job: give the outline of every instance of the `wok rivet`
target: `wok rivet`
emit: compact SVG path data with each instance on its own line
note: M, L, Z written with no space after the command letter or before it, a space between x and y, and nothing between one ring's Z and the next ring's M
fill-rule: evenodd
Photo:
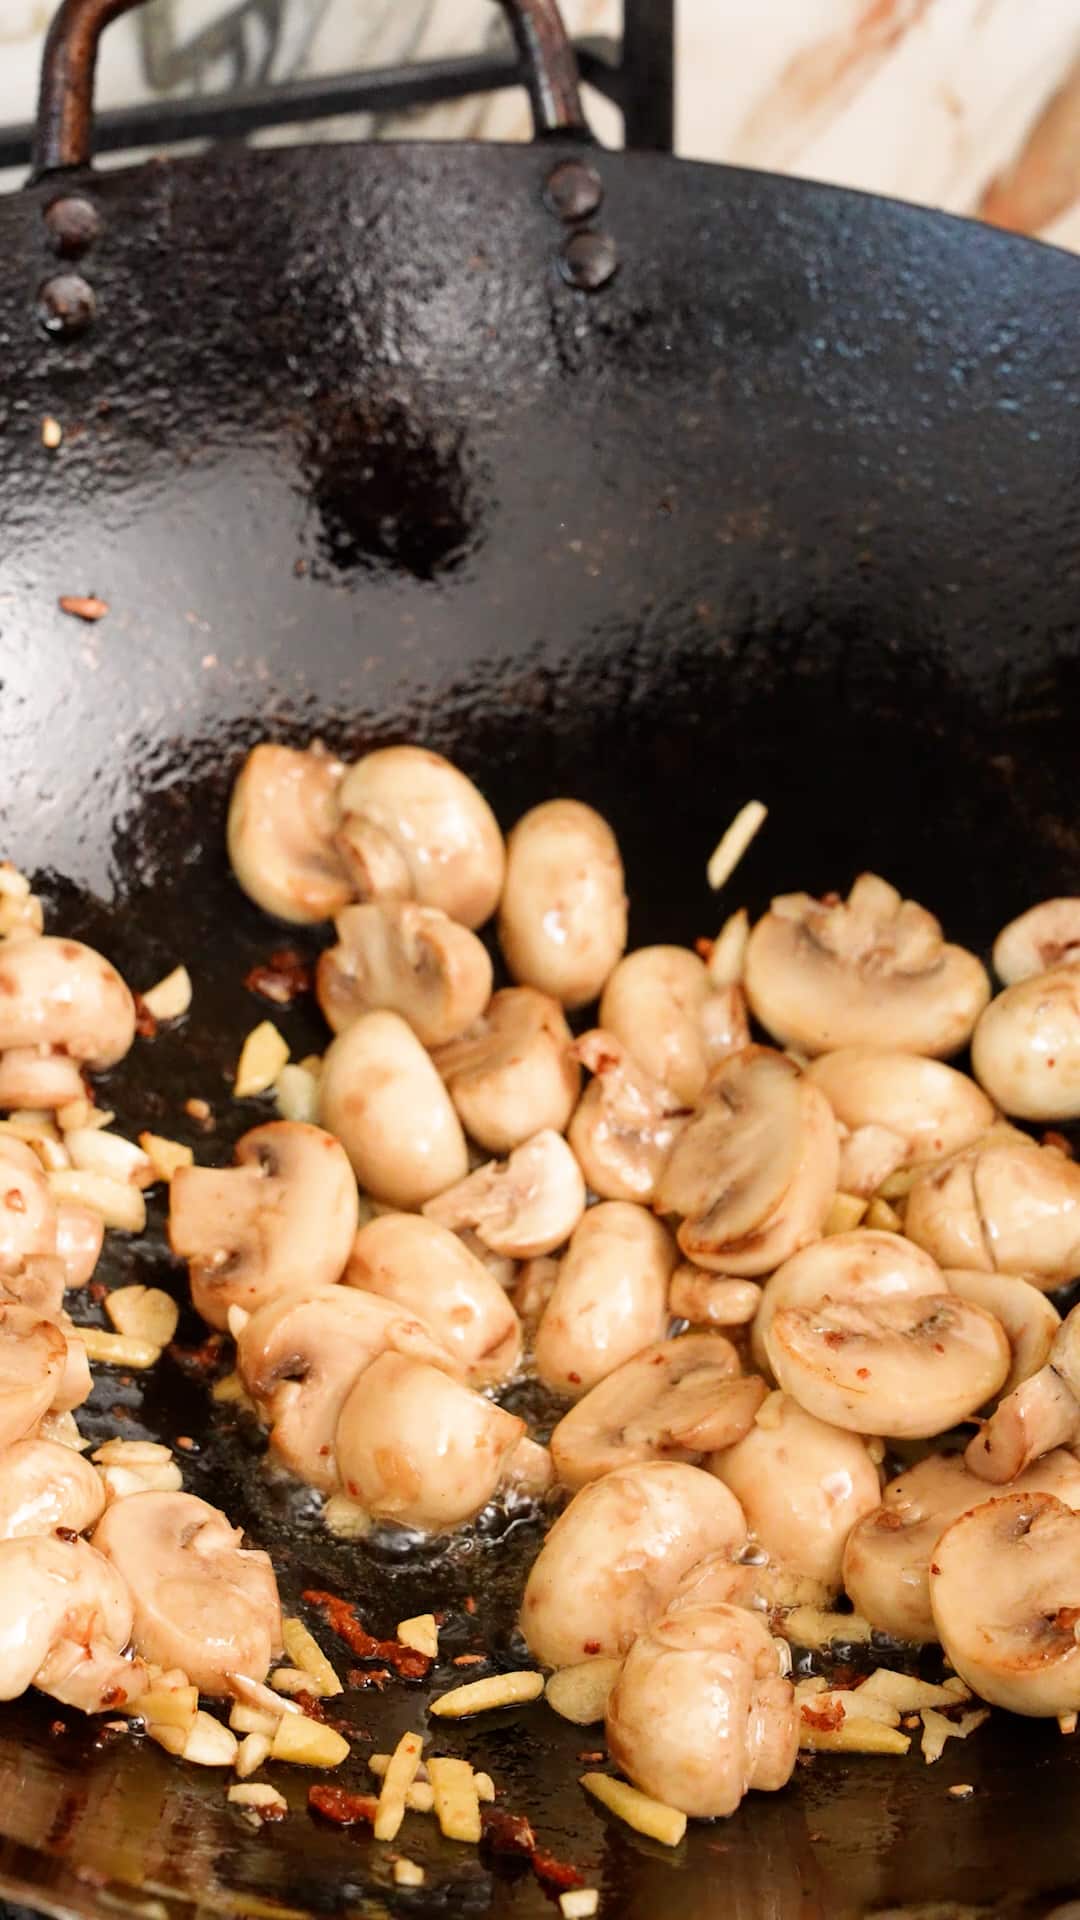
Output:
M83 195L65 194L51 201L44 210L43 217L55 252L62 258L77 258L90 249L99 236L101 229L100 215L91 201Z
M597 291L611 280L618 268L618 256L614 241L610 235L592 230L582 230L569 235L560 255L560 270L565 280L571 285L587 292Z
M74 273L62 273L54 276L41 285L38 293L37 310L40 322L46 332L53 336L72 337L84 331L92 322L96 308L96 300L92 289L81 275Z
M544 199L549 210L562 220L572 222L588 217L598 209L603 199L603 185L598 173L590 166L578 160L566 160L558 164L548 176L544 189Z

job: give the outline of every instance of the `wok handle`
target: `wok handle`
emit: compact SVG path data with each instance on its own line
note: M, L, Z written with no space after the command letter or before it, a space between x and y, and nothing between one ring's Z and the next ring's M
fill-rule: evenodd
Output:
M50 24L43 54L33 161L33 177L88 165L92 157L94 81L98 46L102 32L114 20L145 0L62 0ZM531 105L535 137L559 136L591 139L582 106L576 57L555 0L500 0L514 36Z

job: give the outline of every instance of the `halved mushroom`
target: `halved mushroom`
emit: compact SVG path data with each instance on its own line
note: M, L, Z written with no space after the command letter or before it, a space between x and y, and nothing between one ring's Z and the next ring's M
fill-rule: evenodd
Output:
M270 1431L270 1448L294 1473L323 1491L332 1492L340 1483L333 1443L340 1411L354 1383L377 1356L387 1350L406 1353L450 1370L454 1363L425 1324L391 1302L353 1287L331 1285L293 1288L258 1308L247 1320L237 1336L237 1362L240 1375Z
M593 1076L570 1122L568 1137L590 1188L604 1199L650 1203L672 1148L688 1117L676 1096L644 1070L614 1035L598 1027L578 1038L573 1053Z
M1055 1147L1008 1141L967 1150L938 1169L930 1170L910 1188L903 1223L907 1237L931 1253L943 1267L1018 1274L1046 1291L1080 1275L1080 1167Z
M95 1549L75 1535L47 1535L0 1540L0 1699L16 1699L31 1683L55 1698L89 1713L123 1707L146 1689L146 1674L140 1663L122 1658L132 1628L132 1597L122 1576Z
M79 1534L94 1525L105 1507L105 1490L99 1474L81 1454L54 1441L35 1436L19 1440L0 1453L0 1540L51 1533L60 1527Z
M972 1414L1000 1389L1009 1371L1011 1357L1007 1335L995 1317L973 1303L948 1294L869 1301L828 1302L816 1309L782 1306L775 1312L765 1340L770 1365L782 1388L818 1419L858 1433L910 1438L936 1436Z
M627 905L623 867L614 833L602 816L585 804L569 799L554 799L531 809L517 823L508 838L506 875L498 921L499 944L512 978L550 994L568 1008L581 1007L597 997L626 947Z
M729 1487L741 1504L748 1527L774 1563L797 1576L820 1582L829 1599L840 1590L844 1544L855 1523L877 1507L880 1499L880 1477L862 1439L812 1416L787 1394L776 1393L746 1434L722 1452L711 1454L707 1467Z
M340 1139L362 1187L378 1202L410 1210L464 1178L469 1163L460 1122L435 1066L408 1024L396 1013L381 1011L362 1015L334 1040L325 1055L319 1082L319 1118Z
M664 1227L644 1208L621 1202L603 1202L589 1209L575 1230L535 1336L534 1357L540 1380L557 1392L578 1397L646 1346L663 1339L668 1322L667 1296L669 1280L677 1257L674 1243Z
M336 916L337 944L320 954L316 971L316 993L325 1018L336 1034L364 1013L380 1010L395 1011L406 1020L425 1047L436 1047L451 1041L481 1016L492 994L492 965L486 950L475 934L440 910L408 900L390 900L350 906Z
M250 751L232 789L227 824L227 848L233 871L243 891L265 911L292 924L311 924L331 918L347 904L353 892L348 873L335 848L334 836L338 821L337 796L345 764L316 747L302 751L272 743L261 743Z
M133 1643L140 1656L162 1668L181 1668L200 1692L217 1697L229 1694L228 1674L239 1673L261 1682L282 1645L280 1605L273 1568L265 1552L241 1548L242 1535L217 1508L189 1493L148 1491L117 1500L107 1508L94 1533L93 1544L125 1578L134 1599Z
M102 1070L114 1065L128 1052L134 1038L135 1014L133 997L117 971L102 955L80 942L40 935L0 946L0 1107L54 1108L85 1095L80 1068Z
M856 1045L821 1055L806 1068L808 1077L823 1091L845 1133L840 1150L839 1184L842 1191L870 1195L895 1169L940 1159L972 1144L994 1123L994 1107L972 1079L939 1061L903 1051Z
M513 987L496 993L476 1026L436 1052L435 1059L465 1129L480 1146L496 1154L506 1153L540 1130L565 1131L580 1092L580 1069L572 1047L572 1036L558 1001L532 987Z
M725 1062L712 1074L696 1111L676 1141L656 1186L655 1204L660 1212L684 1215L678 1230L679 1245L688 1259L708 1269L743 1278L768 1273L818 1236L836 1191L838 1148L836 1125L828 1101L790 1058L767 1048L752 1046Z
M1000 1321L1008 1337L1012 1354L1010 1371L1000 1391L1003 1397L1039 1371L1048 1360L1061 1323L1061 1316L1046 1295L1027 1281L1015 1276L949 1269L945 1275L949 1291L984 1308Z
M359 1230L344 1277L347 1287L365 1289L420 1317L443 1348L455 1357L472 1385L498 1384L515 1370L521 1355L521 1327L512 1304L496 1279L451 1230L421 1216L396 1212L379 1215Z
M70 1289L80 1289L92 1278L104 1243L104 1222L101 1215L89 1208L70 1204L60 1204L56 1210L55 1250L64 1267L64 1285Z
M660 945L639 949L621 958L607 980L599 1011L599 1025L618 1038L650 1077L670 1090L681 1107L692 1107L700 1097L709 1071L724 1057L747 1046L750 1038L745 1004L738 986L717 991L713 986L705 963L694 953L683 947Z
M1074 1444L1080 1437L1080 1310L1073 1308L1055 1332L1046 1365L1019 1383L1001 1402L966 1449L965 1463L982 1479L999 1485L1017 1478L1034 1460L1058 1446Z
M471 779L440 754L414 746L397 746L368 753L347 770L338 793L341 822L336 843L352 879L354 892L363 900L415 899L423 906L438 908L469 929L479 927L495 910L503 885L506 849L492 811Z
M92 1390L93 1383L85 1346L81 1333L64 1311L56 1314L56 1324L65 1342L65 1358L62 1372L54 1390L51 1409L58 1412L70 1411L87 1400Z
M65 1289L65 1273L62 1261L56 1255L35 1255L14 1263L4 1263L0 1268L0 1303L29 1308L38 1319L57 1321L62 1313Z
M782 1306L813 1308L825 1302L854 1301L868 1303L883 1299L935 1295L949 1291L947 1279L930 1256L898 1234L858 1228L847 1233L833 1235L805 1249L784 1264L766 1281L752 1332L752 1348L755 1365L765 1373L768 1369L767 1337L774 1313Z
M738 1326L753 1321L762 1301L762 1289L756 1282L717 1275L700 1270L690 1263L683 1263L676 1268L671 1277L668 1300L669 1310L673 1317L686 1320L697 1326Z
M982 1699L1029 1717L1058 1716L1080 1709L1080 1640L1075 1629L1080 1613L1080 1515L1048 1493L1030 1492L990 1499L954 1521L938 1539L930 1572L930 1595L934 1621L945 1653L955 1670Z
M250 1310L300 1282L315 1285L337 1281L343 1272L356 1231L359 1206L356 1183L341 1144L323 1129L300 1122L282 1121L265 1124L246 1133L235 1146L235 1167L223 1169L189 1166L178 1168L170 1185L169 1238L174 1253L189 1261L193 1305L211 1325L224 1330L231 1305Z
M515 1456L521 1444L527 1444L524 1422L436 1368L402 1354L387 1351L367 1368L345 1400L337 1425L336 1452L342 1483L348 1496L374 1517L432 1532L445 1532L473 1518L514 1475Z
M694 1817L711 1818L732 1815L749 1789L777 1791L792 1777L798 1750L799 1720L792 1684L781 1672L778 1649L763 1621L743 1607L715 1606L677 1611L658 1621L631 1646L607 1702L605 1729L611 1759L642 1790Z
M57 1209L39 1158L28 1145L11 1136L0 1136L0 1265L18 1264L29 1256L50 1255L57 1253Z
M938 1058L954 1054L967 1042L990 993L990 983L980 961L964 949L944 942L937 918L877 876L863 873L853 884L846 903L833 894L820 900L806 894L779 896L752 932L746 954L744 984L751 1010L778 1043L812 1055L851 1046L874 1045L887 1033L891 1047Z
M1046 900L1027 910L1002 929L994 944L992 959L995 972L1007 987L1048 971L1080 962L1080 897L1066 896Z
M40 1318L35 1311L22 1305L0 1305L0 1448L7 1447L30 1433L61 1391L67 1364L67 1346L63 1332L53 1321Z
M971 1042L972 1069L980 1083L1006 1114L1029 1120L1069 1120L1080 1117L1080 966L1065 966L1016 982L993 999L980 1015Z
M581 1488L551 1529L529 1574L521 1607L520 1626L533 1657L556 1669L598 1656L622 1657L635 1639L660 1617L685 1576L702 1560L718 1554L735 1563L746 1542L746 1529L739 1503L718 1480L694 1466L676 1462L652 1461L615 1470ZM746 1576L746 1597L750 1591L749 1569L740 1569Z
M563 1137L548 1128L515 1148L504 1163L490 1162L423 1205L425 1216L451 1229L471 1228L492 1251L525 1260L550 1252L568 1239L585 1211L585 1185L578 1162Z
M595 1384L557 1424L549 1441L556 1478L572 1490L617 1468L658 1457L698 1463L712 1449L731 1446L747 1432L768 1389L758 1377L741 1378L738 1354L729 1341L716 1334L689 1334L647 1346Z

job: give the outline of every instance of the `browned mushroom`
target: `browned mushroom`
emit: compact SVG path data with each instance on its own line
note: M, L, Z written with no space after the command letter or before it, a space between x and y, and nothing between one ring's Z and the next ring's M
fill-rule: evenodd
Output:
M498 921L500 947L512 977L552 995L568 1008L583 1006L598 996L626 945L627 906L623 868L615 836L607 822L591 808L577 801L559 798L533 808L519 820L508 838L506 878Z
M414 746L398 746L370 752L349 768L337 793L341 819L336 846L350 873L355 893L363 900L415 899L420 905L437 908L469 928L478 927L494 913L502 887L506 856L501 834L488 803L467 776L438 753Z
M0 1540L0 1699L16 1699L31 1683L60 1701L88 1712L122 1708L137 1698L147 1685L146 1671L139 1662L122 1658L131 1635L133 1606L127 1583L110 1562L83 1540L66 1532Z
M530 1259L550 1252L568 1239L585 1211L586 1191L579 1164L562 1136L549 1129L537 1134L514 1149L504 1163L489 1162L424 1204L424 1215L451 1229L471 1228L491 1251L518 1259Z
M574 1233L535 1335L534 1358L539 1378L554 1390L577 1398L648 1344L661 1339L666 1331L668 1282L676 1260L676 1248L665 1228L643 1208L622 1202L603 1202L587 1211Z
M453 1354L472 1385L501 1383L515 1370L521 1355L521 1330L517 1315L503 1288L454 1233L432 1220L413 1214L383 1213L360 1228L343 1278L349 1287L363 1288L420 1317L447 1352Z
M602 1198L650 1204L673 1146L688 1117L675 1094L645 1072L615 1035L598 1028L585 1033L575 1044L574 1053L593 1076L570 1122L568 1137L590 1188Z
M474 1027L435 1052L435 1060L466 1131L484 1150L504 1155L536 1133L544 1130L565 1131L580 1089L580 1071L572 1046L572 1036L558 1001L532 987L515 987L497 992Z
M462 1128L447 1092L432 1061L407 1023L397 1013L381 1011L362 1015L337 1036L326 1053L319 1081L319 1114L321 1122L340 1139L362 1186L374 1199L388 1206L413 1209L465 1177L469 1161Z
M371 1011L388 1010L402 1015L425 1047L437 1047L453 1040L481 1016L491 996L492 968L488 954L476 935L441 911L407 900L375 902L347 907L336 918L337 944L320 955L316 971L316 993L324 1015L333 1032L340 1033L355 1019Z
M252 748L234 785L228 814L227 839L229 857L240 887L265 911L285 921L304 925L329 919L346 905L354 890L333 838L338 824L337 797L344 770L343 763L315 747L302 751L269 742Z
M105 1488L99 1475L83 1455L54 1441L36 1436L21 1439L0 1452L0 1541L32 1535L48 1535L59 1527L78 1533L88 1530L100 1516L105 1504Z
M709 1071L724 1057L747 1046L750 1038L744 1001L739 987L714 988L704 961L687 948L660 945L638 949L618 961L605 986L600 1007L600 1025L621 1041L648 1076L668 1088L682 1107L692 1107L700 1097Z
M659 1457L698 1463L714 1449L731 1447L746 1434L768 1389L759 1377L741 1378L737 1352L728 1340L717 1334L688 1334L647 1346L595 1384L555 1426L550 1443L555 1474L562 1485L575 1489L619 1467Z
M102 955L75 940L40 936L3 943L0 955L0 1107L54 1108L85 1096L80 1069L102 1070L116 1064L129 1051L135 1032L135 1001L117 971Z

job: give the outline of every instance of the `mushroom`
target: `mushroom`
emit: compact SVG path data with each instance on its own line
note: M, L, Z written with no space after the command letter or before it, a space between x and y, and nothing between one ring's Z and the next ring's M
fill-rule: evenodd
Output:
M888 1484L879 1507L859 1520L848 1536L843 1558L843 1584L857 1611L879 1631L905 1641L922 1644L938 1638L930 1601L930 1568L940 1536L956 1517L993 1497L996 1491L970 1471L960 1454L931 1454ZM1046 1455L1007 1488L1008 1492L1047 1492L1080 1509L1080 1463L1069 1452L1058 1450Z
M941 927L935 917L874 874L863 874L854 882L846 903L834 894L819 900L805 893L779 896L752 931L745 958L744 985L751 1010L778 1043L812 1055L851 1046L874 1045L887 1033L891 1047L937 1058L954 1054L967 1042L991 991L985 970L973 954L943 941Z
M699 1468L679 1462L651 1461L618 1469L582 1487L548 1533L526 1583L519 1623L532 1656L545 1665L558 1668L596 1657L622 1657L634 1640L662 1615L686 1575L707 1556L724 1555L734 1566L747 1538L739 1503L719 1481ZM733 1583L741 1574L747 1599L750 1592L750 1570L735 1567Z
M674 1143L686 1122L687 1114L674 1094L640 1067L618 1038L603 1029L592 1029L575 1042L574 1053L593 1076L570 1122L568 1137L590 1188L604 1199L650 1203Z
M1020 1382L1003 1399L966 1449L965 1462L981 1479L1000 1485L1017 1478L1036 1458L1060 1445L1070 1445L1080 1439L1080 1310L1073 1308L1055 1332L1046 1365Z
M558 1482L575 1490L615 1468L655 1458L667 1458L698 1463L711 1449L730 1446L747 1432L768 1389L758 1377L741 1378L738 1355L729 1341L716 1334L689 1334L649 1345L596 1383L556 1425L549 1445Z
M1080 1643L1075 1629L1080 1612L1080 1515L1049 1493L1029 1492L990 1499L952 1522L938 1539L930 1572L930 1596L934 1620L945 1654L957 1673L982 1699L1022 1715L1062 1716L1080 1708Z
M713 1453L707 1464L739 1500L749 1529L773 1562L795 1575L820 1583L826 1603L841 1589L843 1548L853 1525L880 1504L879 1474L862 1439L812 1416L787 1394L774 1393L746 1433L724 1451Z
M557 999L528 986L504 989L492 996L486 1012L471 1029L435 1052L434 1058L467 1133L484 1149L495 1154L507 1153L540 1130L565 1131L579 1096L581 1073L572 1047L572 1036Z
M85 1344L80 1331L63 1311L55 1315L55 1322L65 1342L65 1356L63 1369L56 1385L51 1403L52 1410L59 1412L69 1411L85 1402L91 1393L93 1385Z
M457 1115L436 1068L408 1024L396 1012L380 1011L362 1015L334 1040L325 1055L319 1082L319 1118L341 1141L362 1187L377 1201L393 1207L412 1209L464 1178L468 1165L466 1144Z
M908 1238L931 1253L942 1267L1018 1274L1045 1291L1080 1275L1080 1168L1055 1147L1008 1141L970 1149L921 1177L909 1190L903 1227Z
M63 1332L52 1320L40 1318L33 1309L20 1305L0 1304L0 1448L6 1447L28 1435L61 1394L67 1366L67 1345Z
M1006 1114L1029 1120L1070 1120L1080 1117L1080 968L1065 966L1020 980L995 997L980 1015L971 1043L972 1068L981 1085Z
M492 969L490 958L477 936L436 908L421 906L411 900L393 900L350 906L336 917L337 944L320 954L316 971L316 992L324 1017L337 1034L364 1013L385 1009L402 1015L425 1047L436 1047L452 1040L479 1018L491 997Z
M334 1441L340 1411L354 1383L377 1356L387 1350L407 1353L450 1370L454 1363L424 1323L395 1304L353 1287L329 1285L293 1288L259 1307L245 1322L237 1337L237 1365L242 1380L270 1431L270 1448L291 1471L326 1493L339 1487Z
M627 905L623 867L614 833L599 813L578 801L559 798L536 806L519 820L508 837L506 875L498 921L499 944L512 978L550 994L568 1008L581 1007L597 997L626 947Z
M839 1189L868 1196L896 1169L941 1159L974 1143L993 1123L995 1116L991 1103L970 1078L937 1060L902 1051L866 1046L851 1046L821 1055L807 1066L807 1077L825 1094L841 1127L846 1130L840 1148Z
M774 1313L781 1306L815 1307L825 1302L854 1301L867 1304L882 1299L935 1295L949 1291L948 1281L932 1258L896 1233L864 1229L829 1236L785 1262L765 1284L752 1332L752 1348L755 1365L763 1372L768 1371L767 1337Z
M774 1314L765 1341L770 1366L781 1387L811 1413L830 1424L864 1434L879 1434L901 1439L936 1436L970 1415L1000 1389L1009 1371L1011 1356L1007 1336L997 1319L982 1308L950 1294L865 1301L828 1302L816 1309L782 1306Z
M347 1495L373 1517L432 1532L445 1532L473 1518L514 1475L515 1454L525 1438L525 1422L432 1366L403 1354L386 1351L366 1369L345 1400L337 1425L336 1452L342 1482Z
M126 1579L134 1600L133 1643L141 1657L163 1668L181 1668L201 1693L223 1697L230 1692L228 1676L236 1672L261 1682L282 1646L280 1606L275 1578L268 1554L241 1548L242 1535L217 1508L186 1492L149 1491L128 1496L109 1504L94 1533L93 1544Z
M742 1278L768 1273L819 1235L836 1190L838 1147L836 1127L829 1104L790 1058L767 1048L752 1046L721 1064L712 1074L696 1111L676 1141L656 1186L655 1204L660 1212L684 1215L677 1235L685 1257L705 1268Z
M762 1288L753 1281L725 1277L703 1271L688 1263L682 1263L673 1272L669 1287L668 1304L671 1315L695 1325L726 1326L744 1325L754 1319L762 1300Z
M54 1255L57 1251L57 1209L40 1161L29 1145L11 1136L0 1136L0 1267L16 1266L29 1256Z
M1039 1371L1047 1361L1061 1322L1061 1316L1045 1294L1025 1280L1017 1276L949 1269L945 1275L949 1291L984 1308L1000 1321L1008 1337L1012 1354L1012 1366L1000 1391L1003 1396Z
M321 1128L300 1122L277 1120L248 1131L236 1144L234 1168L179 1167L170 1184L169 1238L174 1253L189 1261L193 1305L211 1325L224 1330L232 1305L250 1310L301 1281L313 1285L336 1281L343 1272L357 1227L359 1204L355 1180L341 1144Z
M56 1210L55 1248L64 1269L64 1286L70 1289L80 1289L92 1278L104 1242L104 1222L100 1214L88 1208L70 1204L60 1204Z
M135 1010L132 996L116 969L100 954L76 940L39 936L2 944L0 958L0 1107L53 1108L85 1095L80 1069L103 1070L116 1064L128 1051L134 1038Z
M463 772L438 753L412 746L398 746L370 752L347 770L338 793L341 822L336 844L352 878L354 892L363 900L415 899L421 906L437 908L468 928L480 927L493 913L502 890L506 856L501 833L487 801Z
M534 1359L541 1382L558 1392L579 1397L644 1347L663 1338L668 1322L667 1290L676 1259L675 1245L665 1228L645 1209L625 1202L603 1202L588 1210L575 1230L535 1336Z
M1066 896L1043 901L1011 921L999 934L994 944L992 957L994 970L1007 987L1040 974L1080 962L1080 897Z
M378 1215L359 1230L344 1277L348 1287L367 1289L420 1317L442 1347L458 1361L471 1385L498 1384L515 1371L521 1356L521 1326L504 1289L454 1233L429 1218L397 1212Z
M234 874L245 893L266 912L293 924L313 924L331 918L347 904L354 889L334 841L338 820L337 798L345 765L316 746L303 751L272 743L262 743L251 749L233 787L227 821L227 848Z
M491 1251L518 1259L529 1259L550 1252L568 1239L585 1211L586 1190L578 1162L562 1136L547 1128L515 1148L504 1163L490 1162L424 1204L424 1215L450 1229L471 1228Z
M89 1713L130 1704L146 1688L146 1673L139 1663L123 1659L122 1652L132 1634L132 1597L122 1576L91 1545L68 1532L0 1540L0 1699L16 1699L31 1683L55 1698Z
M605 1728L611 1760L643 1791L692 1816L711 1818L732 1815L749 1789L776 1791L785 1785L794 1771L799 1742L799 1718L791 1682L782 1674L778 1649L763 1621L743 1608L719 1605L678 1611L656 1622L631 1646L607 1702Z
M0 1541L34 1535L47 1535L60 1527L79 1534L91 1527L104 1511L105 1491L100 1475L81 1454L57 1442L36 1436L18 1440L0 1453Z
M748 1046L750 1038L744 1001L738 986L716 991L704 962L686 947L662 945L643 948L621 958L604 986L598 1023L622 1042L648 1076L668 1088L682 1107L692 1107L701 1096L709 1070L727 1055Z
M55 1255L28 1256L17 1263L4 1263L0 1268L0 1304L11 1304L31 1309L38 1319L57 1321L62 1313L65 1288L65 1273L62 1261Z

